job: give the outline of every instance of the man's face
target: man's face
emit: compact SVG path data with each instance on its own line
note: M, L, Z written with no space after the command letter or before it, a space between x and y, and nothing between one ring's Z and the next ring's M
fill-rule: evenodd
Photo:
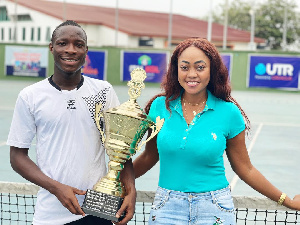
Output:
M85 34L81 28L76 26L63 26L57 29L56 35L52 42L49 45L50 50L53 55L56 68L63 73L72 74L80 70L83 65L84 65L86 56L88 49L86 41L86 37Z

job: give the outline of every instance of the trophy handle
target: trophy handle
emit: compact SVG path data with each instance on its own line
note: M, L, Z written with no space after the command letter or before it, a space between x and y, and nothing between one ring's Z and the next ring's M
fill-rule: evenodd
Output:
M158 133L161 129L164 123L164 119L160 119L159 115L157 118L156 116L156 123L151 126L150 127L152 131L151 135L147 139L147 140L141 142L141 143L137 148L137 152L141 150L142 146L144 145L156 135L158 134Z
M105 138L104 133L101 128L100 123L101 118L104 118L103 113L101 110L102 108L102 104L100 103L96 103L95 106L95 114L94 118L95 118L96 125L100 133L102 143L106 142L105 141Z

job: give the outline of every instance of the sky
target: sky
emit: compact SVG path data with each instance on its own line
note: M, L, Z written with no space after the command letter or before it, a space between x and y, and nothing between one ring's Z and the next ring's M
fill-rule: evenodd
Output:
M73 3L95 5L105 7L110 7L115 8L118 2L118 7L124 9L129 9L149 11L170 13L170 7L172 1L172 12L175 14L179 14L191 17L198 18L205 18L208 14L212 5L213 10L215 10L219 4L227 2L225 0L51 0L54 1L64 1L68 3ZM255 3L260 3L266 0L251 0ZM298 5L298 9L300 12L300 0L295 0ZM228 2L235 1L233 0L228 0ZM290 0L284 0L287 1L292 1Z

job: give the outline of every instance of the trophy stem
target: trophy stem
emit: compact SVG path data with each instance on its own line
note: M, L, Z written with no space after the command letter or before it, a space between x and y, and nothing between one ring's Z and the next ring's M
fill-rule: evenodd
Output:
M125 192L124 187L120 179L120 175L122 170L124 167L123 163L111 161L108 164L108 172L106 176L102 177L100 181L95 184L93 188L94 191L100 192L120 197L124 198L123 197L125 196Z

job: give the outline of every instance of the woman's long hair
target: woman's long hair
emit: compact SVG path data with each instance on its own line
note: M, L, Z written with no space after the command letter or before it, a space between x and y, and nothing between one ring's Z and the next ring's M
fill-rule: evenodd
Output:
M160 96L166 96L165 105L170 112L170 101L174 100L180 96L182 89L183 89L178 81L178 59L182 52L190 46L194 46L203 51L210 61L210 80L207 86L207 88L214 96L223 100L227 102L232 102L238 107L242 114L244 118L247 130L250 131L250 122L247 116L243 110L237 102L231 95L231 87L230 85L228 71L222 60L222 59L216 47L211 43L207 40L202 38L188 38L177 45L171 57L167 72L164 77L160 87L164 90L164 92L153 97L147 104L145 108L146 113L148 114L151 105L154 100L155 99Z

